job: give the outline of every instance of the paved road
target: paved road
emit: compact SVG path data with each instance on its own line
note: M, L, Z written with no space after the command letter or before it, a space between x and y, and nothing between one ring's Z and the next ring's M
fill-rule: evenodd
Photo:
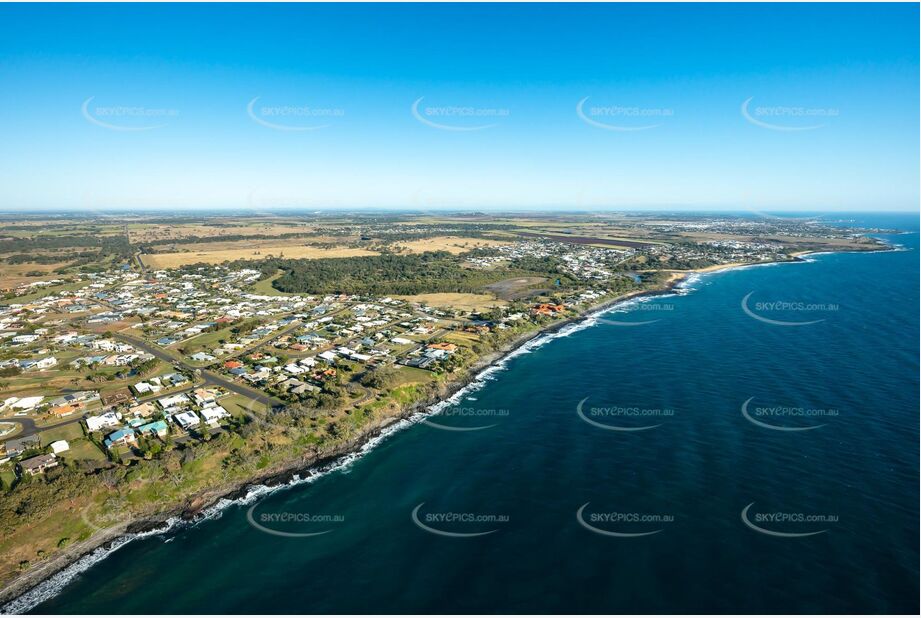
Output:
M153 355L161 360L181 367L191 373L200 375L205 384L209 384L219 386L270 407L278 407L286 405L284 402L256 389L232 381L210 370L196 368L188 365L174 355L160 347L149 343L139 338L121 333L115 333L113 336L133 345L138 348Z
M23 416L21 417L8 417L0 418L0 422L9 422L21 424L22 430L10 436L8 439L15 439L32 436L40 432L70 424L75 422L79 422L84 416L80 415L51 425L42 426L38 426L32 418Z
M209 367L243 355L254 352L268 345L273 341L280 337L285 335L295 330L303 324L299 320L294 320L291 324L272 333L270 337L260 342L255 343L248 347L233 351L233 353L203 366L204 367Z

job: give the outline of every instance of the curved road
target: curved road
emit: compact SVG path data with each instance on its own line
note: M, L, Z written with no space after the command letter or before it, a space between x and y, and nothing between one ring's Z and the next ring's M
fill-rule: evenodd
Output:
M12 435L4 440L9 440L27 437L34 435L40 432L52 429L78 421L83 418L83 414L70 419L46 426L38 426L34 419L25 416L19 417L6 417L0 418L0 422L4 422L17 423L22 427L21 431Z
M199 369L188 365L178 358L162 348L151 344L139 338L121 333L115 333L113 337L124 341L140 349L153 355L163 361L174 365L178 365L194 375L200 375L205 384L216 385L256 401L271 408L282 407L286 403L276 398L272 397L261 391L232 381L216 373L206 369Z

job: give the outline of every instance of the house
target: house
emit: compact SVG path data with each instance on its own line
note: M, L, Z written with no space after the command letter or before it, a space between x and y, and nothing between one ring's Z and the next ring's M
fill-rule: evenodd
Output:
M37 341L40 337L39 335L31 334L24 335L19 335L15 336L10 340L12 344L17 345L22 345L30 343Z
M157 410L152 402L147 402L131 406L127 411L128 414L138 417L149 417Z
M555 313L559 313L565 311L565 306L561 304L542 303L534 306L531 310L532 315L538 315L551 316Z
M76 412L81 412L83 409L83 404L79 402L55 406L49 409L49 413L54 416L63 417L68 416Z
M164 409L176 406L186 405L191 402L185 394L180 393L158 399L158 404Z
M118 426L120 423L120 415L112 410L101 415L87 417L85 420L88 432L98 431L106 428Z
M194 354L190 357L193 361L200 362L209 362L215 360L215 357L211 355L204 352L199 352Z
M452 353L456 351L457 345L449 343L433 343L426 346L428 350L440 350L448 353Z
M300 395L307 392L314 393L318 393L322 390L320 388L311 384L303 383L291 389L290 392L295 395Z
M105 446L110 450L116 447L125 445L136 446L137 442L135 431L129 428L121 429L109 435L104 442Z
M50 444L51 449L54 454L58 454L65 451L69 450L69 443L65 440L58 440Z
M435 358L429 357L419 357L408 360L404 363L406 366L413 367L421 368L423 369L428 368L431 364L435 362Z
M28 369L31 370L43 370L55 366L58 362L56 358L52 356L35 361Z
M220 419L230 417L229 413L221 406L213 406L202 409L200 413L206 423L213 426L217 425Z
M97 391L78 391L53 399L48 403L52 406L61 406L67 404L72 404L82 402L86 402L86 403L99 400L99 395Z
M8 405L12 408L25 411L33 409L39 405L44 400L44 396L35 396L31 397L26 397L16 400Z
M173 415L174 422L175 422L183 429L187 429L199 425L201 421L199 417L192 411L185 411Z
M141 395L149 393L155 393L162 389L161 386L142 381L135 384L132 387L137 395Z
M229 370L238 368L243 367L243 363L237 360L228 360L223 363L224 368Z
M160 378L162 382L167 383L171 386L176 386L187 383L189 381L187 377L180 373L172 373L164 375Z
M8 457L17 457L27 450L33 448L39 447L40 441L38 435L33 435L20 438L12 439L6 442L4 446Z
M214 403L216 399L216 394L213 390L202 388L198 388L193 393L193 397L197 405L202 406Z
M40 474L53 467L58 465L57 457L53 454L46 454L26 459L19 463L20 473L32 475Z
M152 422L142 425L136 429L142 435L155 435L158 437L165 437L169 432L168 426L166 422L162 420Z
M278 384L279 388L287 391L288 390L299 386L304 383L299 380L295 378L290 378Z

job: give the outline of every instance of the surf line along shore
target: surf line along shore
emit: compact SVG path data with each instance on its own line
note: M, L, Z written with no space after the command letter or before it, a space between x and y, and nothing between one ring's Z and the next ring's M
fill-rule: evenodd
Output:
M718 265L694 270L676 271L660 287L626 293L588 307L577 316L557 321L522 335L478 359L459 377L439 386L437 391L424 399L404 406L399 413L374 422L358 435L331 448L308 451L301 458L288 461L249 479L216 487L189 497L184 503L168 508L157 514L124 521L69 547L45 562L16 577L0 591L0 614L24 613L62 590L71 579L111 553L136 539L167 532L176 525L188 525L204 518L210 509L221 508L285 487L293 486L339 468L342 461L372 449L380 440L437 412L439 405L447 403L481 381L484 375L501 366L502 362L527 345L550 340L554 334L598 316L628 301L668 294L691 276L759 265L805 262L803 257L812 252L800 252L788 260Z

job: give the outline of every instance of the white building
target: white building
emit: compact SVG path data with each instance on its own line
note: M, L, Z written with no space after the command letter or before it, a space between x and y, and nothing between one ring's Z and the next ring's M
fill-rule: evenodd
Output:
M202 409L200 413L203 418L204 418L205 422L211 425L216 425L220 419L230 417L229 413L221 406L213 406Z
M200 424L200 419L193 411L185 411L173 415L174 421L184 429L196 426Z
M90 416L85 419L87 426L89 432L97 431L106 428L118 426L120 423L120 414L111 411L97 416Z

